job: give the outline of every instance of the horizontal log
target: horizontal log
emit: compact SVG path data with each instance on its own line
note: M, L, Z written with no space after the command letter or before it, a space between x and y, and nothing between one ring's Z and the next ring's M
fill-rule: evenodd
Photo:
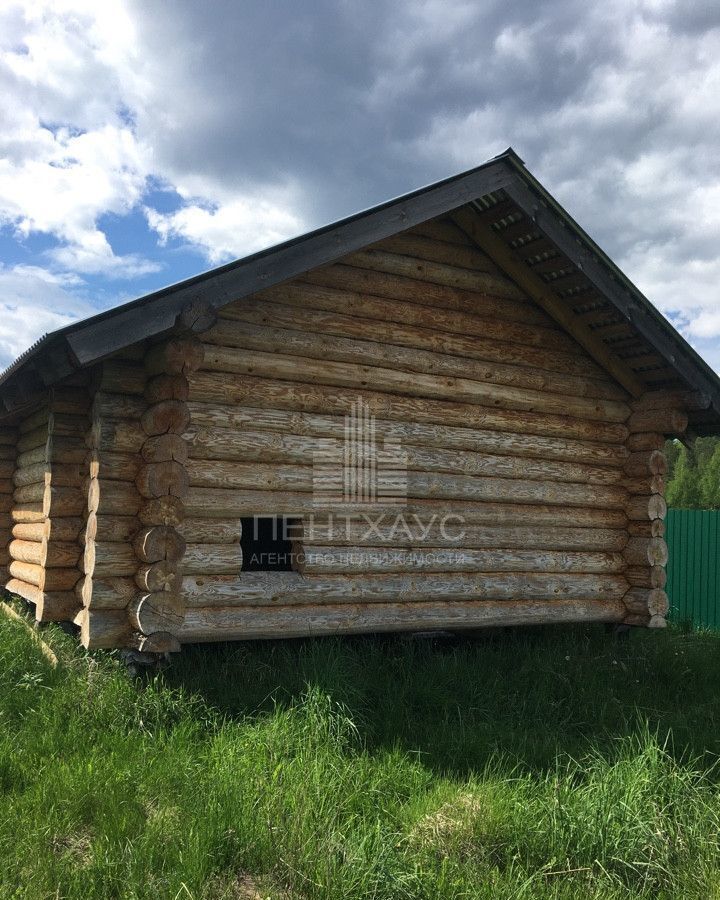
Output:
M624 464L624 471L629 476L664 475L668 472L668 463L667 458L664 453L658 450L649 451L641 451L630 454Z
M0 495L5 495L9 496L13 494L14 484L11 478L5 479L0 479Z
M41 542L45 537L45 522L39 522L37 523L21 523L15 524L12 528L12 534L14 538L23 541L30 541Z
M16 470L15 458L13 454L11 459L4 460L0 459L0 478L4 479L13 478Z
M623 602L629 613L666 616L669 608L668 596L665 591L660 589L651 589L635 587L630 589L623 598Z
M138 568L138 562L131 544L115 542L106 542L86 541L84 549L84 569L86 574L91 574L96 578L133 576Z
M658 432L662 434L681 435L685 433L688 425L688 415L680 409L646 409L633 412L627 423L630 432Z
M645 476L637 476L626 478L622 484L629 494L645 495L656 494L664 495L665 487L665 481L663 475L647 475Z
M78 487L84 474L80 464L66 464L55 462L50 464L42 463L23 469L18 469L15 475L15 482L17 486L44 481L56 487Z
M239 575L198 576L186 575L181 585L187 606L239 605L289 605L321 603L362 603L395 602L408 598L418 602L430 602L443 600L541 598L548 600L566 597L604 598L608 600L620 599L628 589L627 581L621 575L579 575L555 574L516 575L512 573L432 574L333 575L305 576L296 573L243 572Z
M510 372L506 367L538 369L553 375L548 384L556 384L555 378L564 376L577 377L593 381L587 396L607 396L607 386L612 384L606 373L590 359L572 353L550 352L545 348L513 343L482 335L446 332L442 327L428 327L426 323L393 322L390 330L386 322L349 314L348 301L355 299L346 292L293 283L289 283L223 308L222 321L230 320L268 327L292 329L298 331L371 341L387 345L389 329L393 345L441 353L498 364L497 373L505 372L511 379L522 375L522 371ZM568 384L561 392L583 394L581 390ZM618 399L616 385L609 398ZM203 340L214 340L206 335Z
M242 526L240 518L232 519L226 522L208 518L189 518L178 524L177 531L185 540L189 544L239 544L242 532Z
M174 633L182 626L185 616L185 609L182 599L177 595L162 592L143 595L131 602L128 608L128 614L131 625L142 633L148 635L158 631L167 631Z
M400 279L383 279L381 272L410 280L413 284L402 283L406 298L450 309L466 309L470 311L492 311L500 316L523 321L522 316L523 307L531 305L517 286L502 274L481 269L469 271L465 268L407 255L394 253L385 246L378 246L353 253L343 258L341 269L346 270L347 266L370 270L370 284L382 286L388 284L387 290L393 290ZM528 312L526 321L549 324L550 320L540 315L540 311L531 308ZM514 312L503 310L503 303L490 303L493 298L505 298L516 302L504 304ZM451 291L433 291L435 285L460 289Z
M74 414L79 414L86 411L90 402L90 393L92 381L89 370L77 370L73 373L61 380L63 381L54 385L51 392L53 411L58 412L64 412Z
M24 435L41 427L46 427L50 417L50 410L48 405L44 404L35 411L27 416L18 423L18 435Z
M11 476L15 487L23 487L29 485L33 485L49 483L50 477L50 464L46 462L41 462L33 465L16 468Z
M643 521L659 519L665 519L667 512L667 505L661 494L650 494L648 495L632 495L629 499L626 508L626 513L629 519Z
M140 419L148 406L144 398L122 393L98 393L93 400L92 426L96 421L108 418L119 420L129 420L134 421Z
M303 515L326 516L333 513L332 508L315 502L313 495L308 492L237 491L220 488L190 488L184 506L188 517L224 519L267 515L296 517ZM533 524L556 524L558 519L558 506L505 503L484 503L411 498L401 509L405 516L419 516L423 523L435 516L439 519L450 516L459 516L465 524L512 525ZM625 529L627 524L624 509L589 507L569 507L562 512L563 522L573 527ZM398 514L398 504L375 503L370 513L373 518L386 514L392 522ZM369 511L366 503L343 505L341 516L367 517ZM164 524L177 524L174 520Z
M472 356L394 343L394 335L386 335L379 341L377 335L348 337L314 332L304 325L298 313L289 312L283 315L272 309L266 318L283 320L295 327L275 327L254 322L223 319L202 339L208 344L222 347L287 354L299 357L390 368L400 372L459 377L512 388L542 391L578 398L598 398L617 402L626 399L622 388L596 380L535 367L480 359ZM262 319L260 315L247 315L248 318ZM356 326L345 331L359 332ZM421 339L418 343L427 345L429 341ZM454 349L452 340L448 350Z
M398 631L457 630L482 627L570 622L620 622L625 611L620 601L600 600L580 601L568 599L549 601L470 601L447 603L393 603L364 606L320 604L300 610L296 607L276 607L271 610L233 607L188 610L178 635L182 643L192 642L311 636L326 634L349 634Z
M366 517L347 518L340 516L329 519L318 516L307 517L299 525L299 537L306 545L333 546L355 545L375 547L382 546L389 547L501 549L596 551L622 551L628 540L625 530L582 528L536 524L521 526L494 525L480 526L468 524L460 514L424 518L402 513L398 516L370 515Z
M371 319L432 327L442 331L492 337L497 339L558 350L570 354L578 352L570 337L553 324L543 325L531 320L528 324L518 320L508 321L498 317L494 308L509 307L509 303L499 304L476 297L477 311L472 313L454 309L451 316L440 304L451 291L427 283L339 265L307 273L303 279L305 283L343 291L349 297L345 312ZM434 302L432 306L416 302L418 297ZM536 315L529 311L528 320L534 319Z
M709 408L712 399L710 394L697 391L677 391L658 390L647 392L632 402L631 407L636 411L651 410L670 410L674 409L690 411L697 411Z
M402 472L402 462L398 466L401 475L395 495L416 498L463 499L523 503L556 504L564 506L601 506L613 508L623 508L628 497L624 488L615 486L474 476L412 471ZM280 467L271 464L214 462L209 466L202 461L190 460L186 468L192 487L212 487L229 491L236 489L279 491L312 491L317 504L322 505L324 500L328 505L342 502L342 484L338 487L332 477L324 480L322 468L309 466L287 465ZM336 475L336 466L331 466L330 476Z
M72 622L81 608L73 591L46 591L40 593L36 606L35 614L37 622Z
M15 503L11 509L11 517L14 523L36 523L45 521L42 502L33 502L29 503Z
M182 583L182 577L176 565L165 561L160 561L152 564L141 564L135 574L135 582L142 592L147 593L165 592L178 594Z
M146 401L151 404L167 400L187 401L189 392L187 377L183 375L171 375L162 373L151 377L145 386L144 397Z
M143 525L162 524L176 526L182 522L185 516L185 507L183 501L176 497L168 495L146 501L140 507L138 517Z
M138 591L134 578L124 577L106 577L100 578L86 575L76 584L76 593L83 605L95 609L124 609L133 598L137 595Z
M42 426L20 436L17 441L17 452L21 454L39 447L46 445L49 435L47 426Z
M142 460L137 454L103 450L92 450L88 457L88 470L91 478L101 478L114 481L134 482L142 465Z
M422 260L434 261L475 271L488 272L497 272L497 268L487 255L469 245L464 246L410 232L406 232L389 238L386 238L374 245L370 249L384 250Z
M661 538L631 537L623 552L627 563L632 566L642 566L646 565L657 566L666 566L668 559L668 549L665 540Z
M77 517L84 512L86 505L86 495L82 487L61 487L47 486L45 490L43 501L43 509L45 517L56 518Z
M49 519L40 522L30 523L17 523L12 529L12 536L20 540L40 542L44 540L55 542L65 542L72 543L77 541L83 526L82 519L78 517L67 518Z
M240 573L243 562L243 553L239 544L195 544L189 543L182 561L182 569L184 574L225 574Z
M0 428L0 446L14 446L17 439L17 430L14 426L2 425Z
M188 456L188 445L180 434L164 434L147 438L142 447L141 454L144 461L149 463L173 461L185 466Z
M80 576L79 570L72 568L65 569L61 568L44 569L42 566L17 560L12 560L8 567L11 577L35 585L42 591L59 591L72 590Z
M665 439L664 435L653 432L638 432L629 435L626 444L628 451L632 452L643 451L662 450L665 443Z
M608 466L595 466L582 463L497 455L486 452L478 453L470 451L412 446L404 443L402 447L405 468L415 470L453 472L512 478L544 479L601 484L618 484L623 478L622 469ZM266 463L272 460L285 464L313 462L313 454L334 449L342 453L345 445L339 443L340 439L324 439L293 434L258 431L234 431L227 429L191 429L185 435L194 463L188 466L211 468L214 464L211 460L246 462L256 460ZM377 446L388 440L375 424ZM522 448L522 439L518 436L518 446Z
M186 403L175 400L165 400L157 403L147 409L141 417L141 425L146 434L150 436L165 434L182 434L190 424L190 418Z
M103 515L116 515L137 516L143 501L134 484L118 481L111 481L103 479L91 479L88 488L88 511L99 513Z
M189 406L192 424L183 436L190 456L200 459L238 459L262 452L275 454L272 458L284 458L286 439L294 435L345 440L345 415L325 415L277 409L264 409L192 402ZM559 460L597 465L620 466L629 454L623 445L532 435L522 432L504 432L412 422L375 420L376 439L421 447L433 447L521 457Z
M76 438L83 435L86 431L90 423L89 414L78 415L74 415L52 412L48 425L49 434L53 436Z
M128 421L108 418L95 421L88 433L86 443L88 447L106 451L138 453L147 439L147 436L141 426L138 418Z
M140 523L138 518L134 516L123 516L101 515L90 513L87 519L85 534L86 539L104 542L115 542L128 543L132 541L140 528Z
M183 375L196 371L203 363L203 344L195 338L178 337L163 342L152 347L146 354L144 364L148 375L162 374Z
M186 547L185 539L171 526L156 525L143 527L135 537L132 545L136 556L141 562L152 563L164 560L174 563L178 563L185 553Z
M31 584L23 580L16 578L11 578L5 585L5 589L10 593L20 597L34 604L40 602L43 593L35 584Z
M172 461L148 463L141 467L135 480L135 484L140 495L145 498L152 499L163 496L172 496L182 499L187 493L189 485L188 471L182 464Z
M41 445L17 455L16 464L16 468L26 468L40 463L49 462L50 458L48 448L49 448L51 439L49 439Z
M96 387L98 391L142 396L144 391L147 377L144 367L136 362L132 362L115 359L110 359L105 361L100 365Z
M481 550L457 547L433 548L422 545L414 548L339 547L304 545L294 549L294 569L304 574L366 574L384 572L392 573L413 572L480 572L608 574L619 574L626 566L620 553L583 553L530 550Z
M370 414L382 419L430 423L492 430L509 431L611 443L622 443L628 435L623 424L592 421L564 416L490 408L471 404L390 394L362 389L360 385L354 390L242 376L230 378L220 373L200 371L190 381L190 396L193 401L285 409L308 412L346 414L359 399L367 402Z
M45 494L46 487L43 481L38 483L34 483L17 488L13 493L13 497L15 502L20 504L28 502L33 503L43 501Z
M81 643L87 649L107 649L129 647L133 645L132 630L125 610L95 609L83 608L75 618L75 624L80 626Z
M663 537L665 534L665 522L661 519L654 519L650 521L629 521L627 526L629 535L640 535L648 537Z
M79 608L78 601L73 592L65 591L43 592L36 586L17 579L11 579L6 586L6 590L18 596L35 605L35 617L37 622L55 622L72 621Z
M631 587L656 588L662 589L666 587L667 575L665 568L661 566L652 566L645 565L641 566L629 566L625 569L624 574Z
M43 540L39 542L35 541L14 539L9 546L9 551L12 558L22 562L32 563L39 566L49 568L71 568L77 566L80 554L80 547L76 544Z
M476 381L466 377L404 372L391 368L284 355L278 353L212 346L206 348L203 369L207 371L235 374L350 388L357 386L366 389L415 397L450 400L506 409L563 415L609 423L623 423L630 410L624 402L570 396Z

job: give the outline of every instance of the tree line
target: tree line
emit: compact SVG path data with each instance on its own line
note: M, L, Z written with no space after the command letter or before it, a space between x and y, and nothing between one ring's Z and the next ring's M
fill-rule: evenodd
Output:
M703 437L695 439L690 448L675 440L666 442L665 451L668 459L669 467L667 477L666 498L669 506L676 508L707 509L720 509L720 437Z

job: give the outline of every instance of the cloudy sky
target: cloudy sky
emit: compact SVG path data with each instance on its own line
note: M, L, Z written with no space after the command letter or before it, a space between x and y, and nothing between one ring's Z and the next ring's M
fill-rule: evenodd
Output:
M0 18L0 367L48 330L472 166L512 145L545 185L706 357L720 370L720 5L710 0L565 0L509 3L505 0L307 0L213 0L2 0Z

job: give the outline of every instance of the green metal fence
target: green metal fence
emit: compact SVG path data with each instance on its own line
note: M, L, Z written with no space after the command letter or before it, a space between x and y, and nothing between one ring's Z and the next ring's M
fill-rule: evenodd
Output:
M670 604L669 616L674 622L689 621L698 626L720 629L720 510L691 510L673 509L668 511L666 535L669 551L667 588Z

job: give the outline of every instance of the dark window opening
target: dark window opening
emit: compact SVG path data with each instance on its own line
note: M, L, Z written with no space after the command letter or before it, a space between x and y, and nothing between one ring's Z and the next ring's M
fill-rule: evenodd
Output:
M293 542L298 536L298 520L283 516L256 516L241 518L241 529L242 571L273 571L278 572L291 571L295 568L293 564Z

